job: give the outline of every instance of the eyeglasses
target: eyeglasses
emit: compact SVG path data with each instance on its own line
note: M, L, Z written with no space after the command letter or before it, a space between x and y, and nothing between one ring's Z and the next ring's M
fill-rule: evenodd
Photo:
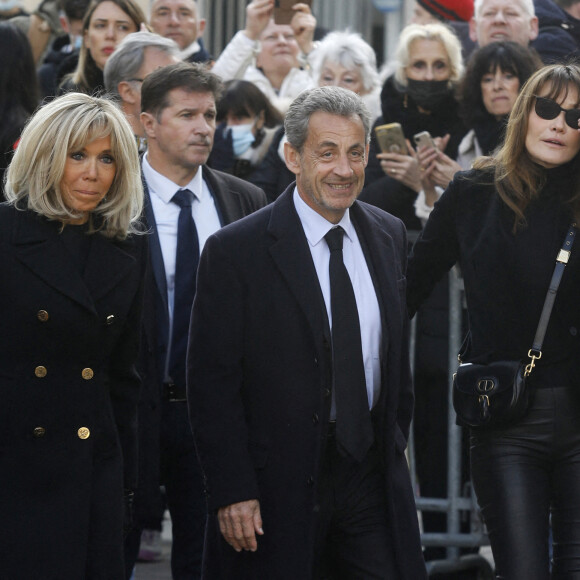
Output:
M550 120L555 119L564 110L566 124L573 129L577 130L579 129L580 109L564 109L555 101L546 97L535 96L536 100L535 105L535 113L541 118L545 120Z
M144 79L138 78L131 78L126 82L144 82Z

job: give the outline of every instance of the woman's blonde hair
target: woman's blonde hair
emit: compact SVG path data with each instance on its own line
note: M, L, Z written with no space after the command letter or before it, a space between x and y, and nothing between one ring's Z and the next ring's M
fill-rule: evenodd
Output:
M514 231L525 224L524 211L531 200L537 196L546 183L546 170L531 159L525 146L530 114L535 105L535 96L539 95L556 100L565 100L570 91L575 92L576 108L580 103L580 66L573 64L565 65L557 64L544 67L533 74L522 88L509 116L504 144L494 156L482 158L474 164L474 168L494 170L496 187L501 198L515 213ZM576 220L580 220L580 174L576 172L576 181L566 201L571 206Z
M81 216L65 204L60 185L63 178L67 158L71 153L82 149L94 140L109 136L111 141L111 152L116 164L116 170L113 182L105 198L91 214L90 231L98 231L106 237L124 239L128 234L139 232L137 224L143 207L143 191L137 145L130 126L123 114L112 101L79 93L70 93L52 101L38 110L30 119L23 132L13 159L7 171L5 190L6 199L20 209L27 209L52 220L58 220L65 223Z
M461 44L458 38L450 28L441 23L430 23L425 25L415 24L411 24L405 27L400 34L399 41L396 52L397 68L394 74L396 80L401 86L406 87L408 83L407 80L406 69L410 61L410 51L412 43L418 40L431 40L440 42L443 46L448 56L451 70L450 74L449 83L450 88L459 81L463 74L464 67L463 62Z

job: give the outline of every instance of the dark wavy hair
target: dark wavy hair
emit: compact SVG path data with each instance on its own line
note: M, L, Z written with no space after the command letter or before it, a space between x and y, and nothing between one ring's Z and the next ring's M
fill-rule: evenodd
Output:
M464 76L459 86L457 95L460 104L459 113L468 128L473 128L477 123L484 122L490 119L490 115L486 109L482 99L481 80L487 73L494 73L498 70L512 74L518 77L520 84L520 90L531 75L542 66L542 62L535 51L514 42L502 42L492 43L476 50L471 56L467 64Z
M2 57L0 65L0 120L0 140L1 154L12 148L13 143L17 140L26 121L38 107L39 101L39 90L34 60L28 39L23 32L7 22L0 22L0 53Z

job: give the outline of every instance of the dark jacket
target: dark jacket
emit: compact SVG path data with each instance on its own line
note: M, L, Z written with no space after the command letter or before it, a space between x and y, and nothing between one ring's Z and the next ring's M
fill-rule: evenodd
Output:
M40 88L41 98L52 98L56 96L58 92L58 88L62 81L65 75L74 71L78 63L78 57L79 51L67 52L62 50L70 44L69 34L56 38L51 47L38 71L38 76Z
M331 359L330 332L324 302L308 245L292 200L293 184L274 203L209 238L201 258L191 324L188 360L188 402L198 453L206 478L210 514L206 535L205 578L308 580L312 574L317 482L330 411L331 391ZM426 577L420 546L415 505L404 453L413 404L407 345L407 317L404 303L406 236L402 222L375 208L356 201L350 212L368 262L382 313L383 336L381 397L373 411L377 418L375 435L385 475L385 493L389 523L400 580L419 580ZM219 507L255 498L260 500L264 531L255 553L236 553L221 537L215 512Z
M140 475L135 504L139 523L146 522L155 514L155 499L158 495L160 480L160 468L159 464L160 450L161 401L164 365L169 341L168 331L169 327L166 280L163 260L147 186L145 182L146 197L145 220L150 233L148 237L150 258L146 274L143 325L143 335L138 367L143 381L143 394L139 407ZM255 186L233 176L203 166L203 176L214 198L223 226L250 214L267 204L264 193Z
M3 306L0 340L0 474L0 578L122 578L123 487L135 488L137 467L136 413L140 384L134 365L137 355L142 302L141 290L146 262L144 236L133 236L124 241L112 241L99 234L92 235L83 275L60 235L60 224L7 205L0 205L0 267L4 273L0 287L0 302Z
M551 0L534 0L535 12L539 22L539 30L538 37L530 44L540 56L544 64L565 63L580 55L580 22L570 16L561 8Z
M459 172L437 203L413 251L409 264L407 293L408 305L411 313L417 309L436 283L456 261L460 263L464 280L472 344L468 359L477 362L504 359L524 359L532 343L559 249L572 219L571 211L562 199L572 190L572 176L578 171L565 167L547 171L548 183L526 210L527 226L513 234L514 214L497 194L492 173L480 171ZM580 250L574 247L560 286L545 339L542 358L537 368L556 368L580 389L580 382L575 366L580 355L580 309L577 298L580 291Z

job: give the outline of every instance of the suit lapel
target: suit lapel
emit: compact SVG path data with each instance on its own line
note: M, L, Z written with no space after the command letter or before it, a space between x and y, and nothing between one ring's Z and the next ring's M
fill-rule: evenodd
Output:
M323 335L330 341L330 332L321 289L306 238L292 199L294 184L291 184L278 200L274 202L268 230L274 240L270 248L270 253L277 267L294 295L311 326L316 342Z
M204 165L202 169L203 177L215 201L221 224L226 225L244 217L245 214L242 209L242 205L240 199L240 193L230 188L226 182L221 179L219 175Z
M168 311L167 296L167 283L162 252L157 230L155 218L151 203L149 190L145 178L142 179L145 196L144 203L144 210L146 225L150 234L148 235L150 259L156 286L166 311Z

